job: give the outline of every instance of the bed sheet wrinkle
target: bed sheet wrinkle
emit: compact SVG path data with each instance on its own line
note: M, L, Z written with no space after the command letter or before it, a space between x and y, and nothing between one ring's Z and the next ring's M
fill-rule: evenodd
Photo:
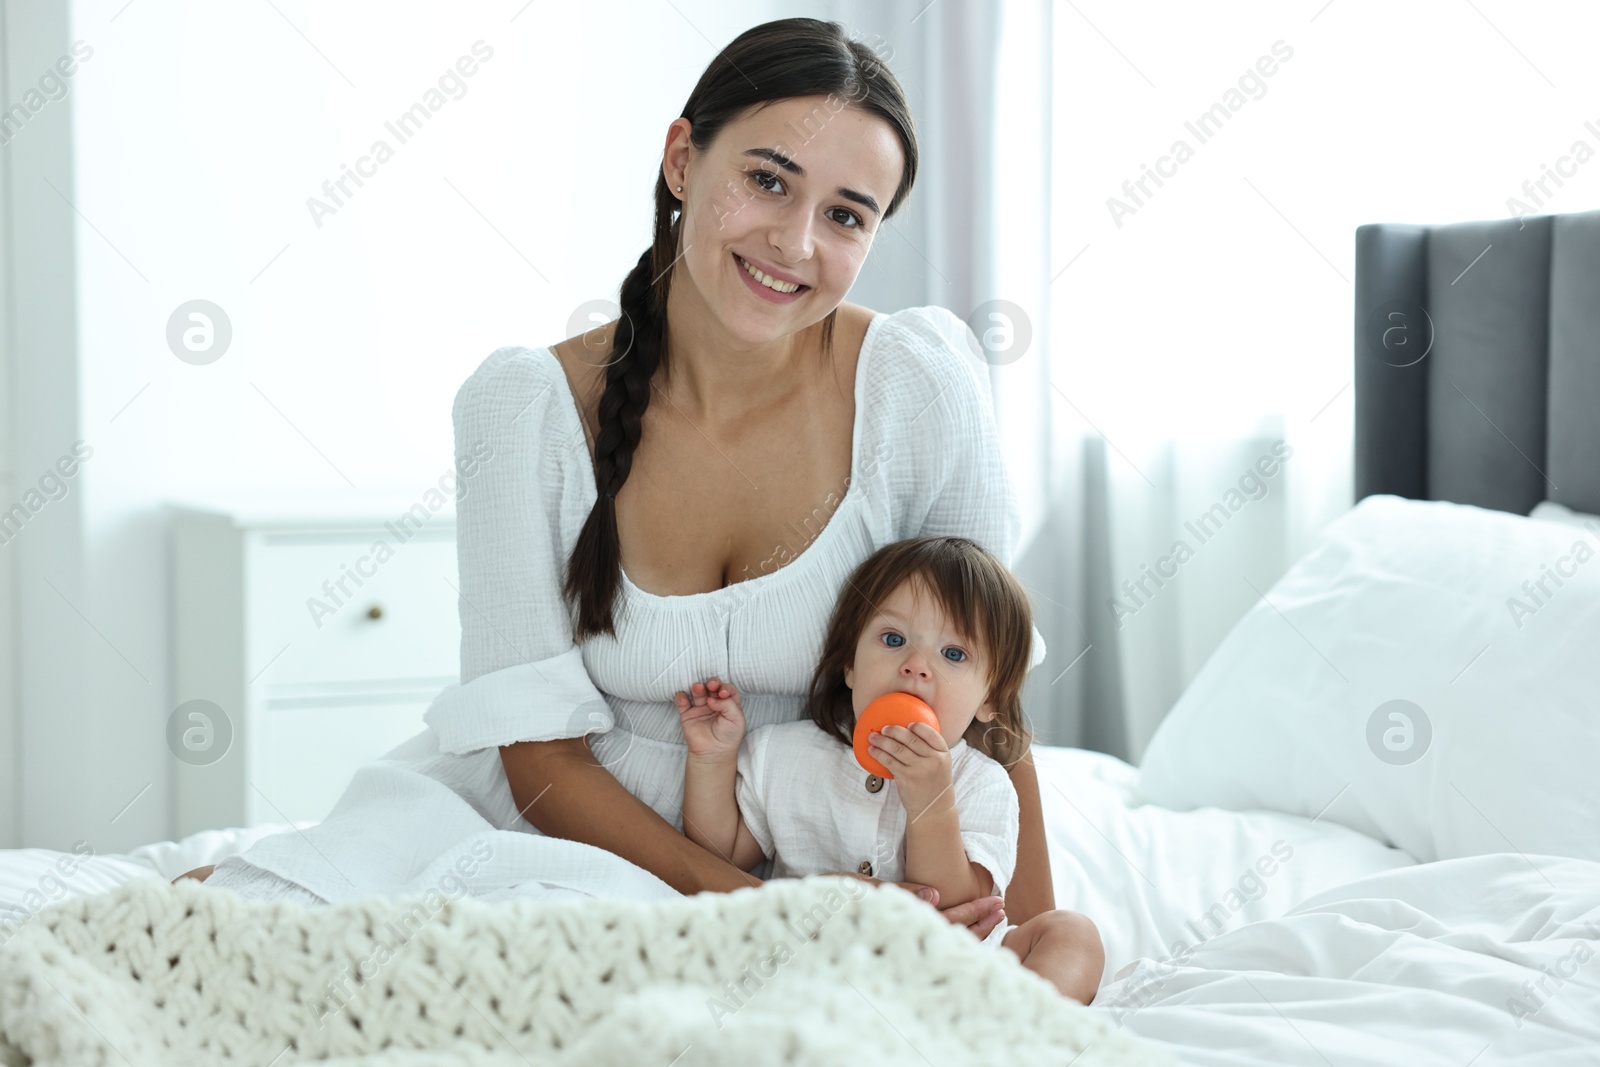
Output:
M1595 1063L1600 1040L1600 864L1579 859L1499 853L1419 864L1376 873L1310 897L1285 915L1227 932L1198 945L1182 960L1143 959L1101 991L1095 1003L1124 1028L1174 1045L1183 1062L1207 1065L1369 1063L1461 1066L1470 1063ZM1532 919L1540 936L1524 941Z
M1136 958L1163 959L1197 943L1255 921L1280 916L1313 895L1376 872L1414 865L1415 858L1344 826L1266 811L1231 812L1213 808L1179 812L1143 803L1137 793L1138 770L1110 754L1053 746L1034 746L1057 907L1083 912L1098 925L1106 952L1105 983Z

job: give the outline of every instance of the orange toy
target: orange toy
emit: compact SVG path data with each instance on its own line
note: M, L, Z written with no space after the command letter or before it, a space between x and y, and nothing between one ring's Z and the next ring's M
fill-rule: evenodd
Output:
M924 701L909 693L894 691L883 695L870 702L858 718L853 733L853 750L858 763L872 774L889 779L895 776L868 754L868 736L874 732L882 732L888 725L901 725L909 728L915 722L924 722L938 731L939 725L936 715Z

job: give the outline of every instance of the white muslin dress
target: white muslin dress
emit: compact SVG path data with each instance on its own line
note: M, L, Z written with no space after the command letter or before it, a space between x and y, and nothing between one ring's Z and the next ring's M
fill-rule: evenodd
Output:
M853 748L805 718L748 732L739 750L735 792L740 815L770 864L771 877L800 877L848 870L890 882L905 881L907 814L894 779L869 773L856 760ZM968 859L985 867L994 881L993 895L1003 895L1015 871L1020 808L1014 785L1002 764L960 739L951 748L951 794L958 813L959 836ZM991 931L984 944L996 947L1014 925L1004 921Z
M1020 516L999 448L985 366L968 325L944 307L925 306L874 316L867 328L857 362L851 474L845 495L805 523L807 547L755 577L697 595L663 596L644 591L623 574L616 606L616 633L574 642L575 610L559 595L565 565L597 495L592 463L576 404L561 364L549 348L505 347L492 352L459 388L452 409L458 471L474 456L478 466L456 488L461 680L440 692L423 715L426 729L358 771L325 819L313 827L270 835L220 864L205 883L253 898L335 902L376 894L462 893L482 899L601 896L649 901L680 895L652 873L596 846L541 835L516 809L497 745L589 735L593 753L627 789L679 830L686 754L673 694L712 675L735 682L742 693L748 729L797 719L838 589L854 566L883 544L918 535L968 535L1009 565L1020 534ZM1030 665L1043 661L1046 645L1034 629Z

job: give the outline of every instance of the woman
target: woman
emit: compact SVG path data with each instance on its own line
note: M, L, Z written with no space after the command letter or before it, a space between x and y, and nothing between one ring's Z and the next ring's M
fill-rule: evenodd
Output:
M651 898L756 885L758 880L684 837L680 809L685 753L672 694L714 675L740 682L751 727L795 718L839 581L879 545L916 534L966 534L1009 563L1020 524L998 451L985 379L973 362L966 325L941 307L882 315L844 301L883 223L901 207L916 177L918 149L910 113L895 77L835 23L799 18L758 25L735 40L711 63L668 133L655 193L654 241L622 284L620 319L549 349L499 349L465 382L454 403L457 456L489 456L457 489L462 675L425 713L429 729L358 772L330 816L315 828L271 836L217 867L211 882L247 895L321 901L458 883L477 898L594 894ZM1027 758L1010 770L1021 800L1020 857L1004 910L1016 924L1054 907L1036 777ZM944 915L983 938L1002 917L998 897L947 908ZM1045 651L1035 629L1033 663Z

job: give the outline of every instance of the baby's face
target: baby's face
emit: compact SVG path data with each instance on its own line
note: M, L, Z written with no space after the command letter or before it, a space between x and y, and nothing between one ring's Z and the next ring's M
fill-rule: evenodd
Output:
M930 706L940 722L940 734L952 748L975 718L986 723L994 718L988 703L988 664L983 650L960 636L931 593L916 580L905 582L880 604L858 639L852 666L844 672L844 682L852 691L852 705L857 716L877 697L900 690L915 695Z

